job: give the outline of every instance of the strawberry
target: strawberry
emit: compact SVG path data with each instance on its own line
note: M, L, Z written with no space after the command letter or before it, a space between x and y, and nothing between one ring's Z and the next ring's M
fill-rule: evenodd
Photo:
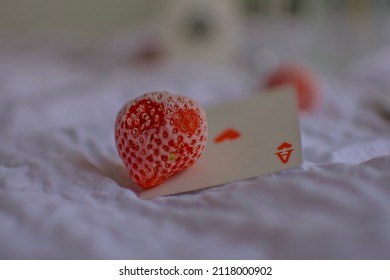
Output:
M164 182L171 176L193 165L200 157L205 149L207 137L207 122L205 110L194 100L186 96L176 95L166 92L149 92L126 103L117 114L115 126L115 137L117 150L131 177L137 184L146 189L154 187Z
M320 91L317 79L313 73L304 67L294 64L284 64L274 71L267 79L265 87L268 89L272 89L281 86L290 85L295 87L298 96L299 106L301 112L309 112L314 110L318 106L319 100L319 91Z

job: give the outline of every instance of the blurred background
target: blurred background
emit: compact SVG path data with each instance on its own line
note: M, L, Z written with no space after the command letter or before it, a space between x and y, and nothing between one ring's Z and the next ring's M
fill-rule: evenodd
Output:
M0 80L3 91L20 89L27 94L54 85L61 87L56 81L63 80L71 86L77 85L76 80L88 85L94 80L107 79L111 81L130 77L129 69L151 74L158 68L160 73L171 71L173 66L200 67L197 71L217 69L239 71L240 82L248 84L246 91L251 92L262 90L268 78L278 67L291 64L303 66L310 81L310 73L340 75L365 68L363 59L387 49L390 44L390 0L175 0L114 0L110 1L94 0L65 1L55 0L0 0ZM180 89L178 81L184 78L173 78L175 85L172 90ZM183 69L174 71L185 76ZM297 72L294 67L286 72ZM22 78L32 83L22 83ZM190 71L185 78L194 73ZM75 68L81 71L77 75Z
M83 0L79 1L73 0L68 1L54 0L55 1L45 0L30 1L22 0L0 0L0 27L1 31L6 32L21 33L42 28L54 28L83 33L85 36L103 36L119 30L127 29L150 20L158 13L163 6L167 4L167 1L162 1L144 0L140 1L134 0L115 0L111 1L95 0Z
M77 36L79 41L88 42L106 42L125 37L133 44L137 41L144 46L148 43L148 52L157 51L150 45L164 43L165 50L177 57L191 58L194 53L208 61L213 57L218 56L214 60L218 62L230 60L249 62L244 53L264 63L272 64L276 56L288 59L303 60L312 64L316 67L336 71L356 57L371 51L386 42L389 34L387 24L390 7L390 0L215 0L211 1L193 0L162 0L158 1L148 0L114 0L110 1L94 0L38 0L34 1L18 0L0 0L0 38L31 35L72 36L71 41ZM148 37L137 40L130 38L134 33L124 36L124 32L132 32L136 29L140 34L140 27L145 28L141 33L145 33L148 25ZM201 42L195 48L194 41ZM248 49L243 50L242 45Z
M99 36L125 29L147 22L154 21L166 12L183 1L171 0L145 0L141 1L133 0L114 0L110 1L96 0L70 0L66 1L56 0L38 0L34 1L18 0L0 0L0 30L8 32L23 32L40 28L58 28L82 32L92 36ZM213 0L217 2L231 2L244 17L252 17L256 16L272 18L277 17L296 17L302 19L327 20L331 17L338 16L347 18L352 21L366 22L388 14L390 4L390 0L227 0L221 1Z

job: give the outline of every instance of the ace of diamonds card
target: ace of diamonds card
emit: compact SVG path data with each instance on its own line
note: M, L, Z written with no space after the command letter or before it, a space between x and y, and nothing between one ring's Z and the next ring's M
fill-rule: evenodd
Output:
M295 91L291 88L285 88L255 95L239 102L229 103L206 109L209 133L206 149L201 158L191 167L173 176L164 183L152 189L145 190L140 193L140 198L145 199L197 190L278 172L300 166L302 162L301 142L299 122L299 112Z

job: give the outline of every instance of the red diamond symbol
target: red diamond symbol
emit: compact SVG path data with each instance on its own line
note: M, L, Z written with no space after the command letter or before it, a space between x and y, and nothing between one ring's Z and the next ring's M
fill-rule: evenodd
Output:
M287 162L289 161L292 151L294 151L291 144L286 142L284 142L277 148L277 152L274 154L277 155L283 164L289 163Z

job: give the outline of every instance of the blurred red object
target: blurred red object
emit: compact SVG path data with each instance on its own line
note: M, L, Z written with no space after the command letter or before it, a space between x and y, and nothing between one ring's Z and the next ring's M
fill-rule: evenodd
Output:
M273 89L277 87L290 85L295 87L298 97L300 111L305 112L313 111L318 105L319 101L319 90L320 92L318 81L313 72L302 66L295 64L282 64L273 72L266 78L265 84L265 89ZM262 88L264 87L263 83Z
M165 48L161 42L150 40L151 41L147 41L139 43L135 50L132 53L130 57L132 61L138 64L148 65L153 64L159 62L165 57L166 53L166 52Z

